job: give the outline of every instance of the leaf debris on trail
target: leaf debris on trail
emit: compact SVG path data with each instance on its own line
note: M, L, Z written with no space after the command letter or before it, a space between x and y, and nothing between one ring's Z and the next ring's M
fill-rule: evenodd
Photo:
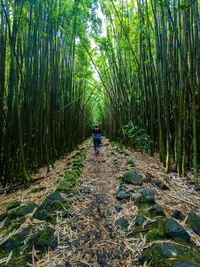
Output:
M107 139L103 138L104 145L101 149L99 156L95 157L93 148L90 148L86 156L85 165L84 170L79 180L79 184L74 189L74 194L69 194L72 201L69 217L63 219L57 212L56 224L49 226L54 229L58 244L57 248L53 251L48 250L48 252L43 259L38 258L37 253L33 247L32 254L34 266L55 266L58 264L68 264L74 266L120 266L137 265L144 249L158 243L172 243L172 240L154 241L147 244L146 237L148 229L134 227L136 215L139 213L139 209L132 200L133 199L118 201L116 197L122 175L126 172L134 169L148 179L144 179L143 186L147 186L156 192L156 201L163 209L166 217L170 217L176 209L187 215L191 210L200 213L199 202L199 193L195 192L193 187L187 184L187 178L178 178L175 173L166 175L162 166L157 156L151 157L136 151L131 151L125 148L120 149L116 146L112 146ZM34 178L43 176L45 177L39 184L33 185L26 190L22 190L1 196L1 205L0 209L1 213L6 212L6 206L12 201L20 201L23 203L33 202L39 205L63 180L66 165L77 151L73 151L70 155L63 159L56 162L48 174L46 174L46 169L42 168ZM18 230L11 233L6 238L1 231L0 236L1 242L13 235L19 232L29 224L33 225L39 229L43 227L44 221L32 219L31 215L27 215L27 219ZM188 230L184 220L182 224L190 234L193 242L195 243L196 247L200 247L200 237L189 229ZM170 183L170 190L163 191L153 183L156 179L160 179L167 184ZM137 187L129 184L127 189L138 196ZM128 160L133 160L135 167L126 164ZM147 222L153 223L157 220L147 218ZM87 147L90 145L90 141L86 141L83 146ZM182 246L180 243L175 244ZM137 236L133 235L137 232Z

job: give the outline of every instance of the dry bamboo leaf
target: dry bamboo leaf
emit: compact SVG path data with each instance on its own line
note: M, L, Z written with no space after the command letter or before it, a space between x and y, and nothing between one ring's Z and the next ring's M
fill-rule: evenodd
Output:
M35 255L34 249L34 245L32 248L32 264L35 265L35 256L34 253Z
M39 267L46 266L46 263L47 265L48 261L44 259L41 259L41 260L37 262L35 267Z
M168 242L168 243L177 245L187 248L191 249L191 247L185 245L172 241Z
M178 259L176 258L168 258L168 260L172 261Z
M162 207L165 215L166 217L170 217L169 216L165 208L164 209L164 205L161 205L159 202L158 205Z
M148 262L147 267L150 267L151 264L153 259L151 259L149 263Z
M12 256L13 251L12 250L9 254L7 259L5 263L7 265L10 260Z

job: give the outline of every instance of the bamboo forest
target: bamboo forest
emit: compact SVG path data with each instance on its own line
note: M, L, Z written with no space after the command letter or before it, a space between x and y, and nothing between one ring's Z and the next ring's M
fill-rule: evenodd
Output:
M0 0L0 252L0 266L151 266L160 267L164 266L185 267L200 266L200 210L199 206L200 152L200 0ZM148 210L143 211L142 205L148 205Z
M60 1L5 1L1 0L1 52L0 131L0 141L1 161L0 176L3 183L29 180L28 173L44 164L50 165L60 156L70 150L90 134L94 110L94 106L98 106L98 115L109 137L124 142L129 142L124 133L124 126L137 126L145 131L153 142L150 150L158 152L167 172L172 159L180 176L184 175L187 169L193 168L196 181L198 185L197 172L199 148L200 116L200 34L199 5L198 1L169 2L165 1L118 1ZM101 37L101 19L96 15L99 3L106 23L106 36ZM99 76L99 84L93 76L95 68ZM91 39L96 44L92 48Z

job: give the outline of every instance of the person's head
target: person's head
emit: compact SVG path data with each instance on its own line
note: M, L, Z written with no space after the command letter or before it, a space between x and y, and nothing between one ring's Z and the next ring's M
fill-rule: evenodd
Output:
M98 125L96 123L95 128L98 128Z

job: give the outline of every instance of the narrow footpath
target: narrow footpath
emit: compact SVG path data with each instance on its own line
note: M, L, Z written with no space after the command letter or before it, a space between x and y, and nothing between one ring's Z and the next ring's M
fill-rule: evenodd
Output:
M185 267L200 266L200 210L199 205L200 197L199 192L194 190L194 186L191 182L192 173L188 173L187 177L179 178L172 168L170 174L165 174L163 166L159 161L158 155L150 156L137 151L118 146L104 137L99 156L95 156L90 139L66 157L56 162L47 175L43 167L35 177L36 178L43 176L42 180L28 189L1 195L0 218L0 250L0 266L49 266L64 267L77 266L81 267L88 266L101 266L105 267L112 266L161 266Z

